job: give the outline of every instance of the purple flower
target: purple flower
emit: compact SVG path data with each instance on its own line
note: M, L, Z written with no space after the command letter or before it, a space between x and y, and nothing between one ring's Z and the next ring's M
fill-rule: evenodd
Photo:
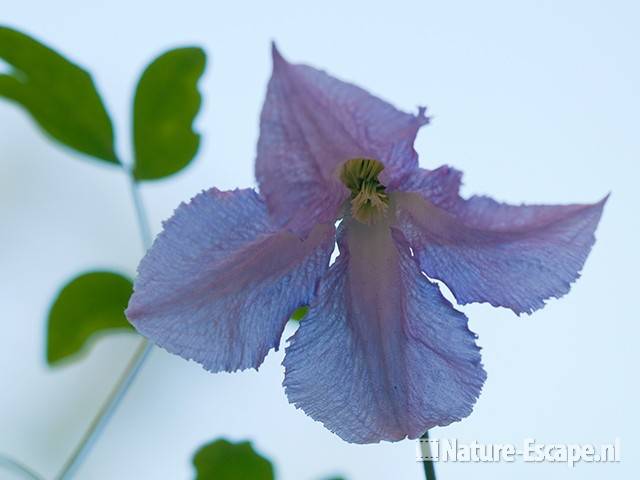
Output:
M432 279L440 279L451 289L458 303L483 302L529 313L544 306L545 299L564 295L578 276L590 250L606 198L592 205L538 206L510 206L485 197L460 198L461 173L447 166L432 170L420 169L413 145L418 129L429 122L422 107L416 116L401 112L365 91L308 66L290 64L273 48L273 71L261 117L256 168L260 194L249 188L225 192L212 188L179 207L141 263L127 315L138 331L169 351L198 362L212 372L257 368L272 348L277 349L285 326L293 311L304 304L311 307L286 349L284 386L290 401L348 442L365 443L419 437L427 429L457 421L470 414L486 377L475 335L468 329L467 318L446 300ZM330 259L336 239L341 253L331 266Z

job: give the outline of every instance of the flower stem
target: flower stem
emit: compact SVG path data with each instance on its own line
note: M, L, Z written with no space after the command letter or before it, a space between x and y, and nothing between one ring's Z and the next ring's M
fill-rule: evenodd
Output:
M130 188L135 210L144 251L148 250L151 246L152 238L150 229L143 202L138 187L138 183L130 170L129 174Z
M426 480L436 480L435 470L434 465L432 460L423 460L423 466ZM426 431L419 441L425 440L429 439L428 431Z
M145 339L142 339L126 367L103 405L96 415L76 448L66 462L56 480L68 480L73 478L76 470L84 460L101 434L114 413L122 401L151 351L154 346ZM129 176L132 197L138 223L143 246L145 251L151 246L151 233L141 197L138 188L138 184L130 171Z
M134 353L125 370L114 387L106 401L95 417L81 441L65 464L60 474L58 475L57 480L67 480L72 478L77 468L86 457L124 397L151 350L153 346L145 339L143 339Z
M44 480L44 478L34 471L22 463L14 459L3 454L0 454L0 466L6 469L11 470L18 472L25 478L31 480Z

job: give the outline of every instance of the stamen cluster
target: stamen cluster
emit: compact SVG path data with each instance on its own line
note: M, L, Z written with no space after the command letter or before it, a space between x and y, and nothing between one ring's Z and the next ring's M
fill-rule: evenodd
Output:
M376 219L385 214L389 203L389 198L385 191L385 186L380 183L377 176L384 170L384 165L377 160L361 158L357 158L346 161L342 168L340 175L340 179L351 191L351 213L354 218L362 223L369 224L373 223Z

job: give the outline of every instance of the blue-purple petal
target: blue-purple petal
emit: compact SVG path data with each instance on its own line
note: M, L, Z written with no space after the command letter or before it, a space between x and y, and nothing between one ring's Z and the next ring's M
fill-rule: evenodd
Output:
M140 264L133 294L126 314L138 331L160 346L187 359L193 359L211 371L233 371L239 369L258 368L271 348L278 348L283 329L291 313L298 307L309 302L320 278L327 269L334 242L334 225L317 225L304 241L288 231L278 230L270 221L263 200L251 189L226 192L212 189L198 195L187 204L182 204L164 225L164 229Z
M516 313L530 313L544 306L547 299L554 297L559 298L570 290L571 283L577 279L595 240L594 233L601 217L606 198L597 203L553 206L542 205L516 206L499 203L487 197L476 197L436 206L423 191L419 193L397 194L398 214L402 227L425 273L431 277L441 280L449 287L459 303L484 302L512 309Z
M412 174L405 178L402 182L395 190L405 192L417 192L434 204L443 208L455 208L458 204L460 200L459 192L462 184L462 172L446 165L444 165L432 170L424 169L420 168L412 172Z
M305 65L294 65L287 62L273 47L273 70L261 116L256 171L261 193L265 198L271 212L280 222L295 230L306 231L315 223L335 220L341 204L348 196L348 192L338 179L338 167L348 159L365 157L379 160L385 164L382 181L388 185L398 183L417 167L417 156L412 146L418 129L428 121L421 108L418 115L406 114L354 85L338 80L321 71Z
M446 425L470 414L486 377L474 335L468 328L466 317L443 298L437 286L423 276L402 235L384 226L369 227L355 222L348 226L339 256L320 285L318 294L286 350L284 383L289 400L347 442L366 443L416 438L432 427Z

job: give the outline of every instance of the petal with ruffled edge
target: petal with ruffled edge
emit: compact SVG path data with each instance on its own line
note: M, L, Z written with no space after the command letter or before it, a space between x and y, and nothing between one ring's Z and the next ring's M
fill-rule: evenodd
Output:
M442 209L427 200L428 194L421 195L413 193L397 193L398 216L402 224L402 229L420 262L421 267L428 276L441 280L449 287L459 303L483 302L512 309L516 313L530 313L544 306L545 300L554 297L558 298L569 291L571 283L578 278L595 239L594 233L600 219L607 198L594 204L551 206L516 206L499 203L487 197L473 197L468 200L460 199Z
M335 221L339 207L348 196L348 192L338 179L338 168L345 161L354 158L369 158L381 161L386 167L380 179L386 186L392 186L417 168L417 156L412 146L418 129L428 121L422 108L417 116L400 112L391 105L371 95L361 88L339 80L309 66L288 64L273 45L273 70L261 116L256 169L260 190L272 214L282 223L295 230L307 231L313 223Z
M370 227L354 222L346 230L346 240L340 243L341 254L321 282L318 294L312 302L307 316L291 339L284 358L286 394L291 402L345 440L356 443L371 443L383 440L393 441L421 436L430 427L446 425L470 414L486 377L474 335L468 328L466 317L451 306L435 285L422 275L401 233L380 224Z
M290 232L275 229L268 217L264 203L254 191L249 189L226 192L212 189L198 195L188 204L182 204L164 225L164 229L140 264L133 294L126 315L139 332L170 352L199 362L209 371L231 371L259 366L271 348L278 348L283 329L292 312L298 307L309 302L320 278L326 272L335 242L334 225L317 225L304 241Z

